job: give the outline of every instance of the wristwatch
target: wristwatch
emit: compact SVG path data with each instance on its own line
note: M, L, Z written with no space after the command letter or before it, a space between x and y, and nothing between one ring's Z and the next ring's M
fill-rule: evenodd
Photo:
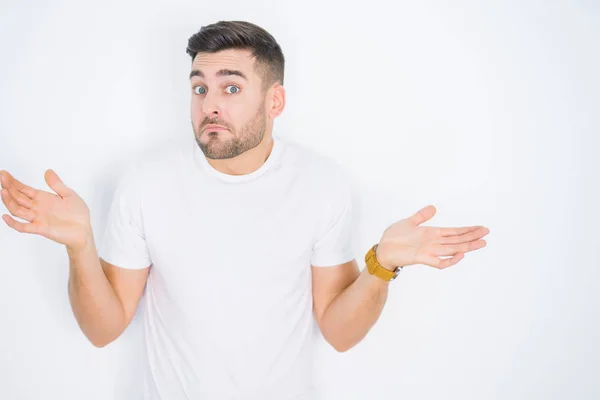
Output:
M402 269L402 267L398 266L392 271L381 266L376 257L376 251L378 244L376 244L365 254L365 260L368 271L371 275L374 275L386 281L390 281L396 279L399 273Z

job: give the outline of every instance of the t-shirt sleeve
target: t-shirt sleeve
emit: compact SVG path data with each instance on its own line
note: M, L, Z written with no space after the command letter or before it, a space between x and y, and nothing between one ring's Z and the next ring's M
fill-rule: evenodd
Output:
M130 269L142 269L151 266L151 261L146 243L143 226L139 175L136 164L131 164L118 181L109 210L106 226L101 244L99 248L99 257L106 261L118 267Z
M311 261L311 265L317 267L325 267L338 265L350 261L354 258L354 234L355 214L354 207L353 192L350 178L344 170L340 167L334 177L331 185L334 189L327 202L327 207L324 220L323 229L320 230L319 236L313 247L313 251Z

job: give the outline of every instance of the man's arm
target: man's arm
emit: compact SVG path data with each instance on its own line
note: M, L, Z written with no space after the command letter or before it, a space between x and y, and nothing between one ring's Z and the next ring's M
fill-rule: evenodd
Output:
M99 258L93 236L88 205L76 192L66 186L54 171L48 169L45 174L45 181L57 194L35 189L19 181L6 171L0 171L0 183L2 187L2 200L11 214L27 222L20 222L8 215L1 217L10 228L19 232L40 235L65 246L69 256L70 271L68 285L68 295L77 321L86 337L97 347L105 346L121 334L129 323L135 312L146 282L149 268L137 270L126 270L107 263Z
M93 238L90 236L85 247L75 250L68 248L70 271L68 286L69 297L75 317L82 331L94 346L99 347L105 346L119 337L129 324L135 313L146 283L149 268L141 269L126 269L117 267L99 258Z
M347 351L361 341L378 319L382 311L387 298L389 282L370 274L366 268L359 272L357 262L354 258L352 261L332 267L312 267L313 279L313 300L315 316L324 337L337 351L342 352Z
M360 274L355 260L331 267L312 267L313 279L313 299L316 318L326 340L338 351L346 351L362 340L379 317L386 302L389 282L370 274L365 267ZM465 253L483 248L488 243L481 239L489 233L489 229L481 226L446 228L419 226L435 215L435 206L426 206L410 217L396 222L385 230L377 246L376 257L381 266L391 271L397 266L424 264L439 269L447 268L454 265L464 258Z

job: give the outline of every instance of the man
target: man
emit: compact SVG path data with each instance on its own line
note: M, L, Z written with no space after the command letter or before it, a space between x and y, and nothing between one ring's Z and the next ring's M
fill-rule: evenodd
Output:
M456 264L465 253L485 246L486 227L440 228L418 226L435 215L431 205L387 228L378 242L365 254L366 267L360 273L352 248L353 214L349 179L336 162L273 134L273 122L285 107L284 56L271 34L251 23L222 21L203 28L189 39L187 51L193 59L190 78L192 128L195 140L168 147L159 154L133 163L119 181L109 213L104 239L97 252L86 203L51 170L46 171L45 180L58 195L30 188L13 178L7 171L1 171L2 199L10 213L30 223L21 223L6 215L1 216L8 226L20 232L40 234L66 246L70 261L69 296L75 316L84 334L97 347L108 345L127 328L141 299L146 349L144 394L146 399L313 399L317 394L310 378L316 328L337 351L346 351L362 340L381 314L390 282L404 265L425 264L441 269Z

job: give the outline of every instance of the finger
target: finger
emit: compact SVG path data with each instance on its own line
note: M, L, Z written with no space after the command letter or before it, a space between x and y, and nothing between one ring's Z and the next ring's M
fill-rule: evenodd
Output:
M71 189L67 187L54 171L51 169L49 169L45 172L44 177L49 187L53 189L59 196L64 197L69 195L72 193Z
M23 207L28 209L33 208L33 203L32 199L31 199L21 192L17 190L16 189L13 184L13 187L3 188L3 190L7 191L9 198L13 199L17 204Z
M465 253L483 248L487 244L485 240L478 240L470 242L453 245L439 245L433 247L433 254L437 256L450 256L459 253Z
M444 237L450 236L461 235L465 234L483 227L484 226L471 226L469 227L464 227L456 228L458 227L450 228L439 228L439 233Z
M424 264L440 269L443 269L454 265L464 258L464 253L458 253L453 256L449 258L442 259L437 257L431 256L426 256L424 260Z
M418 211L410 217L410 221L415 225L419 225L427 221L432 218L435 214L436 212L436 208L432 205L428 205Z
M6 206L9 211L14 215L18 217L26 220L30 222L33 220L34 215L32 210L26 208L19 205L7 190L3 188L1 191L1 197L2 201Z
M2 214L2 218L8 226L14 229L19 232L24 233L30 233L32 234L37 233L35 227L35 225L30 223L22 223L15 220L7 214Z
M473 230L461 235L449 236L443 237L440 241L441 244L457 244L469 242L474 241L480 239L489 233L489 229L484 227L480 227L480 228Z
M16 190L22 193L26 196L31 199L35 199L37 194L38 190L24 184L14 178L11 174L6 171L0 171L0 180L2 183L2 187L9 189L13 191Z

